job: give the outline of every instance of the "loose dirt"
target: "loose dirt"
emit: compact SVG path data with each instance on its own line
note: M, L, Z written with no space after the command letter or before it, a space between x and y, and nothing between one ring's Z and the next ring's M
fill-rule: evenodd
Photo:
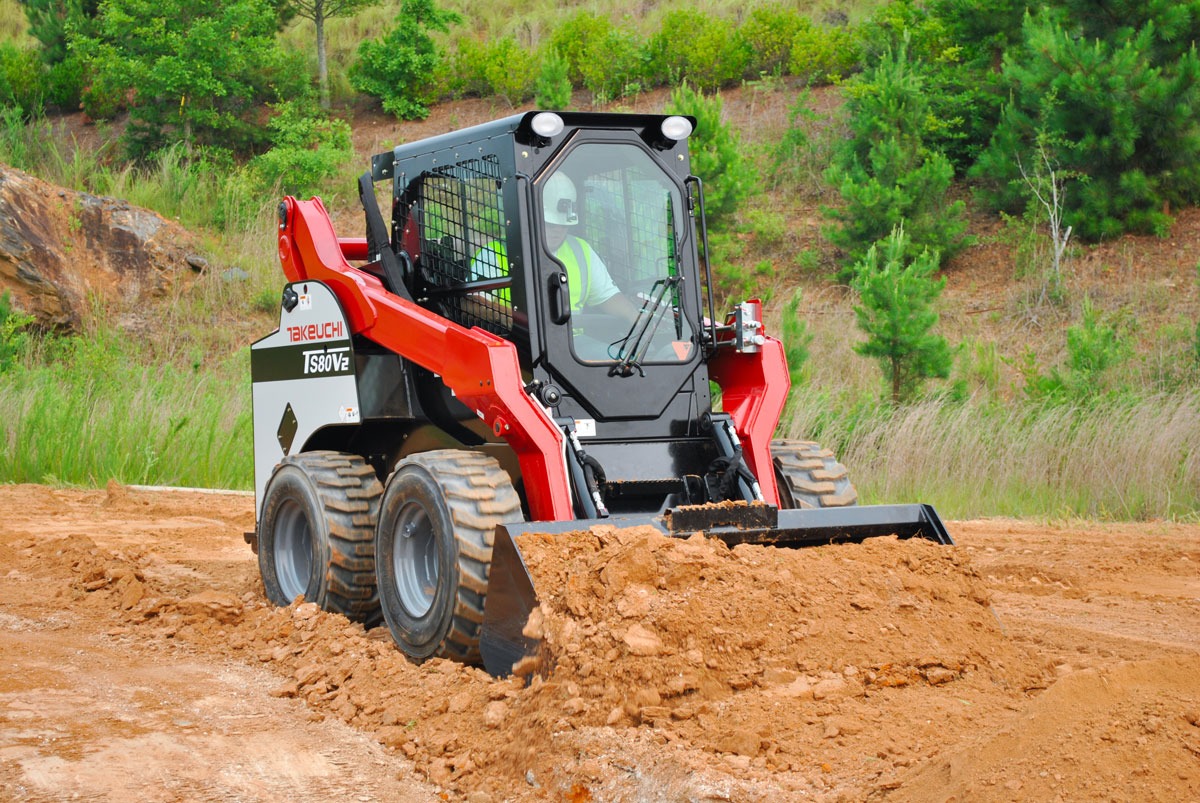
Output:
M504 681L440 659L414 666L399 656L385 629L370 630L301 602L280 610L265 604L254 558L241 535L253 527L253 501L246 495L139 491L114 485L98 492L11 485L0 490L0 798L10 800L194 801L659 800L1183 800L1200 798L1200 524L1046 526L1003 520L948 523L958 547L876 538L866 544L791 551L664 538L648 527L518 540L542 592L541 628L548 650L538 672Z

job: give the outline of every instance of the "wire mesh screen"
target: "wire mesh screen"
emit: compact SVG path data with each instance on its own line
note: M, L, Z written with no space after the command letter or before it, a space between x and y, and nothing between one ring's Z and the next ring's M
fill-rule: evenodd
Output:
M503 336L511 331L513 326L509 268L505 242L505 218L500 165L496 156L485 156L436 169L423 175L420 193L420 270L427 287L427 298L446 317L464 326L478 326Z
M610 272L618 282L636 285L678 272L674 260L674 237L673 200L669 190L656 173L645 174L640 168L624 168L591 175L586 179L583 206L584 236L603 256ZM666 259L672 264L663 264Z

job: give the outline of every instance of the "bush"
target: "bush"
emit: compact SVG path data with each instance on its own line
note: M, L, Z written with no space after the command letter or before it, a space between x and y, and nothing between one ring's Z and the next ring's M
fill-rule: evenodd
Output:
M0 296L0 374L3 374L12 368L28 348L29 336L25 330L34 321L33 317L14 309L11 303L11 294L5 290Z
M486 96L490 90L486 74L488 51L486 43L473 37L463 36L455 42L453 52L443 62L447 67L438 71L443 80L442 92L447 95L455 97L473 96L478 97Z
M273 145L271 149L252 160L251 164L266 189L277 187L282 193L303 197L314 195L323 182L336 174L353 156L350 127L345 121L328 119L320 114L306 113L296 102L288 102L274 108L275 113L268 124Z
M1068 327L1066 335L1067 359L1044 375L1028 356L1022 371L1025 381L1025 392L1030 398L1054 402L1087 402L1103 394L1108 387L1107 378L1112 370L1127 360L1131 353L1128 337L1117 323L1103 318L1086 295L1083 303L1080 323Z
M79 58L71 56L66 59L51 66L47 78L47 102L57 108L67 112L79 110L86 77L86 67Z
M645 78L642 43L634 32L625 28L613 26L600 38L591 42L585 52L586 56L579 69L582 77L582 85L594 94L599 103L610 99L639 93Z
M538 70L536 55L523 48L511 37L506 36L494 41L487 46L483 70L490 93L500 96L512 107L532 97Z
M42 63L36 51L22 49L11 43L0 43L0 105L17 108L27 117L37 115L42 111L48 91L47 77Z
M715 90L722 86L740 81L746 74L751 61L751 49L730 21L693 9L675 9L664 15L659 32L651 37L646 47L649 79L656 85L674 85L686 80L703 90Z
M580 10L569 17L553 31L549 44L550 48L558 52L567 62L569 80L574 85L582 86L584 82L584 70L597 59L603 64L605 57L604 53L598 49L597 43L607 40L614 27L609 17L587 11Z
M811 23L795 9L777 3L753 8L739 28L739 33L751 53L747 67L749 74L781 75L789 69L792 46L797 34L802 28L811 27Z
M860 60L860 43L858 35L850 28L827 28L815 26L806 21L794 34L789 53L788 70L790 74L803 78L810 84L826 84L838 81L856 71Z
M438 70L442 56L428 32L432 30L447 32L450 25L462 19L455 13L439 9L432 0L404 0L396 26L380 38L363 42L358 49L358 59L350 69L350 82L356 90L380 99L383 109L399 119L422 119L428 115L433 85L431 78Z

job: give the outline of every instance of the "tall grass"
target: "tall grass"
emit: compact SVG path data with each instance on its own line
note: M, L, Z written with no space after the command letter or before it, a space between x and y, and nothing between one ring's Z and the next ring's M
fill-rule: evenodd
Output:
M0 41L11 41L22 47L30 46L35 43L28 33L28 23L22 5L16 0L0 0Z
M120 341L116 334L101 334L56 342L48 348L59 353L33 356L3 375L0 387L0 476L4 481L101 485L113 478L120 482L249 489L252 481L251 432L247 350L196 369L174 365L148 363L138 349Z
M935 504L944 515L956 518L992 515L1106 518L1126 520L1193 517L1200 511L1200 390L1195 388L1082 403L1049 405L1021 402L929 400L896 410L881 404L840 405L843 401L811 388L799 388L792 402L793 416L780 428L787 435L812 435L839 452L866 502L920 501Z

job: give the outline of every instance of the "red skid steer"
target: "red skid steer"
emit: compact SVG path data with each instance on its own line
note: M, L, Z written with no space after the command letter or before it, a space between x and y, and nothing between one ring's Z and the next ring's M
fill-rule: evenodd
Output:
M782 345L766 333L758 301L743 302L718 322L708 267L702 184L690 171L688 139L696 122L690 117L634 114L531 112L401 146L376 156L359 182L366 237L338 237L322 201L285 198L278 207L278 250L284 274L279 328L252 346L256 529L251 535L268 597L283 606L298 596L371 625L385 622L398 646L415 661L438 655L482 664L500 676L538 646L521 633L538 597L515 540L521 533L578 531L600 522L621 526L650 523L672 537L701 532L728 542L794 547L893 535L953 543L936 512L926 504L858 506L844 467L814 443L771 440L790 387ZM390 228L376 198L377 182L391 187Z

